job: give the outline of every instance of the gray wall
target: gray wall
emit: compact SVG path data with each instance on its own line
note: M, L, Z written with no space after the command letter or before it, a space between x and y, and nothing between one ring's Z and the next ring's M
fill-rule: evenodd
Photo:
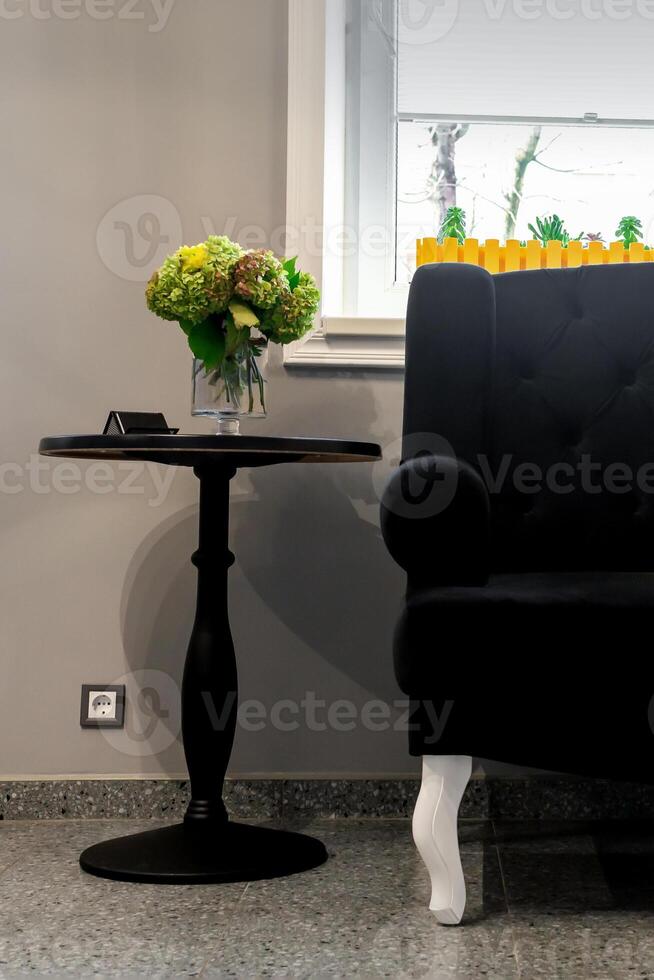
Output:
M181 774L184 770L174 701L193 610L194 571L188 562L196 536L196 485L191 474L179 470L160 505L152 473L142 473L129 492L118 469L110 492L100 494L75 481L99 477L98 470L26 469L42 434L98 431L109 408L160 409L184 431L209 431L189 418L189 358L181 332L146 313L141 279L179 240L198 241L211 229L244 238L258 225L268 239L285 221L286 0L177 0L162 30L149 0L140 0L141 21L113 17L99 22L82 7L77 19L38 19L28 13L0 25L0 72L3 145L1 190L2 346L0 397L2 448L0 607L1 622L0 776L86 774ZM390 638L403 578L385 554L376 524L377 505L369 467L297 467L243 473L234 487L232 537L237 559L231 582L234 635L240 657L242 698L260 700L267 711L282 698L299 704L309 691L328 705L345 698L359 709L373 698L390 703L401 697L392 674ZM360 437L387 443L398 437L401 408L401 378L287 373L277 358L271 377L271 417L255 427L263 433ZM268 720L262 732L240 727L232 770L241 773L394 773L415 771L403 732L358 723L348 732L309 724L287 732ZM112 681L128 676L128 730L111 735L79 730L80 684ZM160 219L154 240L169 235L155 256L147 252L154 225L135 223L147 211ZM126 235L134 232L134 258L143 268L125 262ZM138 688L156 691L140 705Z

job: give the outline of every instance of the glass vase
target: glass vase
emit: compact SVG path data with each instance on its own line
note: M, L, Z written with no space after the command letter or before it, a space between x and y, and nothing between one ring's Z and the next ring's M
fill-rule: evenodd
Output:
M256 356L248 345L225 358L219 369L205 371L203 362L195 358L193 362L192 393L192 415L217 420L217 434L239 434L241 417L265 418L267 414L267 383L265 379L265 372L267 365L267 347Z

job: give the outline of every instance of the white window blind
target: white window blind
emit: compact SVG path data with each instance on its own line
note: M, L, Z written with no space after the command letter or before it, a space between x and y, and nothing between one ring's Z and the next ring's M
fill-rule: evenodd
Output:
M548 117L579 117L592 112L605 119L642 120L654 118L654 77L651 60L654 49L654 3L649 0L398 0L398 109L401 114L417 117L428 115Z

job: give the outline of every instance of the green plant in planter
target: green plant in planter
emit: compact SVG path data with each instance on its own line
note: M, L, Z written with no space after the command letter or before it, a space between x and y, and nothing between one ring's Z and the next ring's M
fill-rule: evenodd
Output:
M437 238L440 245L448 238L456 238L459 244L463 244L466 237L466 212L460 207L452 206L447 209L445 217L438 232Z
M643 239L642 223L638 218L632 215L628 215L621 218L616 232L617 240L622 241L626 250L632 245Z
M584 236L583 232L574 238L569 233L565 228L563 220L557 215L553 214L552 216L536 217L536 228L532 223L527 226L532 233L533 238L537 240L544 246L550 241L560 241L565 248L571 241L580 241Z

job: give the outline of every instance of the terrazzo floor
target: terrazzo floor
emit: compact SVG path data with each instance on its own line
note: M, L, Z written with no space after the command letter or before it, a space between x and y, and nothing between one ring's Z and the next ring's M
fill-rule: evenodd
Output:
M408 820L318 821L301 826L326 842L331 858L322 868L291 878L240 885L193 887L134 885L106 881L85 875L76 864L80 849L99 840L156 826L152 821L0 821L0 977L44 976L79 977L249 977L450 978L509 980L513 977L617 980L654 977L654 828L652 824L560 824L463 822L461 831L469 900L463 927L438 927L428 911L427 877L414 851Z

